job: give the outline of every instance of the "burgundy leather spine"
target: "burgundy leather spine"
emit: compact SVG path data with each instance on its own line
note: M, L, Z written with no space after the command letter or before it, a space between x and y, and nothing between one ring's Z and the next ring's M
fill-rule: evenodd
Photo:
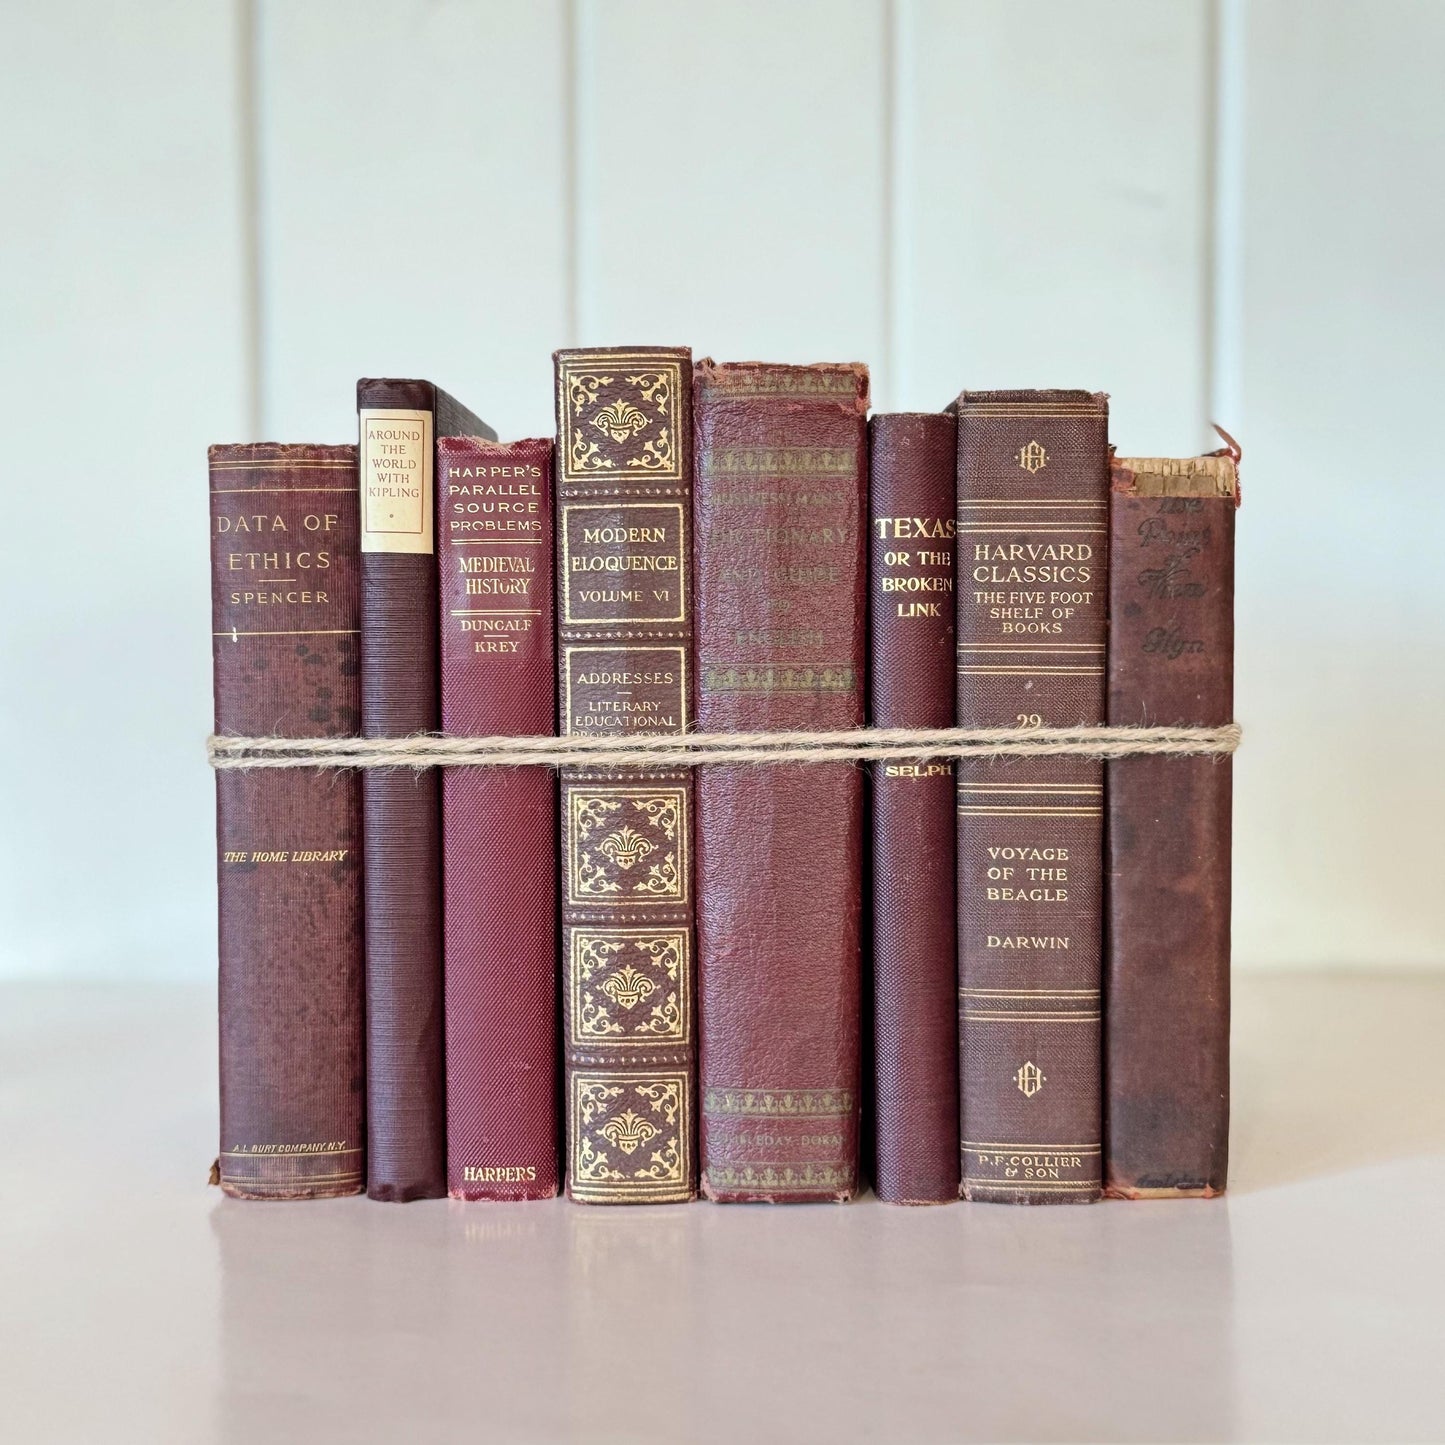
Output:
M563 1025L569 1198L591 1204L683 1203L696 1197L696 1059L692 778L690 769L566 769L561 776ZM692 491L693 482L691 352L674 346L563 350L555 354L558 438L558 622L562 733L594 736L687 731L693 710Z
M954 781L951 763L935 760L874 764L872 825L875 1148L874 1192L886 1203L925 1204L957 1200L960 1180L959 1133ZM954 720L956 422L950 414L875 414L870 423L870 599L869 678L871 722L876 727L950 727Z
M703 1193L719 1201L847 1201L858 1187L863 772L849 764L704 766L697 781ZM699 669L699 726L705 732L856 727L864 723L864 684L867 370L861 366L718 365L704 360L696 367Z
M359 781L350 770L301 769L218 770L216 774L219 914L220 1184L227 1196L250 1199L309 1199L358 1193L365 1184L361 810ZM215 731L238 736L337 737L357 735L360 709L357 455L354 446L216 445L209 451Z
M970 1200L1032 1204L1092 1202L1099 1197L1101 1172L1101 1017L1103 764L1079 757L964 760L958 767L958 871L962 1194ZM1107 397L1080 391L966 392L958 401L958 723L963 726L1068 726L1103 723L1105 702L1106 564L1108 486Z
M396 1203L446 1194L446 1140L443 1019L440 780L437 769L366 769L363 776L368 1064L368 1196ZM364 378L357 383L362 511L362 735L391 739L436 730L439 726L437 572L434 550L434 444L439 434L494 435L429 381Z
M556 785L549 767L476 767L444 768L442 781L448 1192L467 1201L551 1198L559 1187L556 1045ZM437 444L442 727L449 735L550 735L555 721L552 443L550 438L502 443L442 437Z
M1227 756L1136 756L1108 763L1109 919L1106 988L1106 1193L1119 1198L1213 1197L1226 1187L1229 1117L1231 763ZM1109 721L1117 725L1222 725L1233 720L1234 541L1238 483L1234 458L1218 455L1184 460L1122 460L1115 463L1112 502Z

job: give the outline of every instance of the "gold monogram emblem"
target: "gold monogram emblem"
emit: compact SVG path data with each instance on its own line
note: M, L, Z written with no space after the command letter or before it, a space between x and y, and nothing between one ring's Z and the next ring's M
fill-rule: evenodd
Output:
M1014 1077L1017 1087L1027 1098L1031 1098L1039 1092L1047 1079L1035 1063L1028 1061L1018 1070Z
M644 413L625 400L619 399L602 409L591 420L590 424L619 443L626 441L647 427L649 422Z
M625 1154L630 1155L640 1146L658 1136L661 1131L643 1117L630 1110L612 1118L597 1132Z
M1020 466L1031 474L1035 474L1045 467L1049 459L1047 450L1035 440L1029 443L1017 453L1017 460Z
M599 851L608 857L619 867L626 870L656 850L650 841L629 826L625 825L607 836L599 845Z
M656 990L657 984L629 964L609 975L600 986L601 990L618 1005L629 1010L650 996Z

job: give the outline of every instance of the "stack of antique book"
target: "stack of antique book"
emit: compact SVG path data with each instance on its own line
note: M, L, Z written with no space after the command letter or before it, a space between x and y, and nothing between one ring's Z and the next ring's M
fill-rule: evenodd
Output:
M566 1194L587 1203L848 1201L869 1177L882 1201L1046 1203L1220 1194L1226 1180L1234 538L1238 449L1182 460L1116 458L1104 395L1068 390L964 392L947 412L872 416L865 366L694 363L688 348L637 347L556 353L556 437L506 442L430 382L368 379L358 383L359 445L224 444L210 450L220 933L220 1187L232 1197L529 1200ZM1008 749L949 747L962 730L1007 729ZM550 739L513 758L450 740Z

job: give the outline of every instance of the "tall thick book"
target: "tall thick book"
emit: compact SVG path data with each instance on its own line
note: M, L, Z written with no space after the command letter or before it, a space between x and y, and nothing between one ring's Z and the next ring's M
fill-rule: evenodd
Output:
M1231 763L1228 757L1135 756L1108 763L1109 914L1105 1033L1106 1193L1119 1198L1215 1196L1226 1188L1229 1112ZM1109 722L1116 725L1222 725L1233 720L1234 515L1239 499L1236 454L1185 459L1117 460L1114 465L1110 574Z
M1101 1188L1101 1021L1103 768L1099 762L1069 756L962 761L958 769L958 884L962 1193L969 1200L1034 1204L1092 1202ZM958 723L962 726L1074 726L1104 722L1108 488L1107 397L1079 390L966 392L958 399Z
M883 1202L921 1204L956 1200L960 1183L954 785L952 764L935 760L874 764L872 799L872 930L875 1134L874 1190ZM950 727L954 720L956 423L950 414L875 414L870 423L870 627L868 672L871 721L876 727Z
M690 1201L696 1194L693 786L689 769L564 770L560 781L563 1014L568 1193L573 1200L604 1205ZM600 737L687 731L693 715L692 485L693 481L691 354L687 348L639 347L556 352L559 667L562 733Z
M360 783L352 771L290 768L216 772L219 905L220 1145L219 1182L226 1195L250 1199L307 1199L358 1193L365 1183L365 1076ZM357 453L353 446L216 445L209 451L215 731L238 736L340 737L357 735L360 717Z
M399 1203L446 1194L446 1154L443 1016L440 781L436 769L367 769L363 778L368 1086L368 1196ZM356 384L360 439L362 734L373 739L436 731L439 723L437 600L434 499L435 445L438 435L495 436L485 424L428 381L365 378Z
M848 764L703 766L697 783L703 1193L715 1201L848 1200L858 1188L863 773ZM865 561L868 375L864 366L719 365L704 360L696 366L699 725L704 732L855 728L864 722Z
M447 767L442 780L448 1193L459 1199L517 1200L552 1197L558 1188L556 1037L556 783L550 767ZM443 437L437 442L442 726L447 734L472 736L551 735L556 705L552 590L553 506L552 443L550 438L506 443Z

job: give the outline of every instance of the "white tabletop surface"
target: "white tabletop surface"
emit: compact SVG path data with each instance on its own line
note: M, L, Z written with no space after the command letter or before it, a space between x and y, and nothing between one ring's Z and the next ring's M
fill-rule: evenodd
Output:
M204 1186L215 1135L213 995L200 987L0 987L0 1440L22 1442L494 1441L1445 1440L1445 979L1298 976L1236 979L1234 1166L1226 1200L1041 1209L994 1206L699 1206L619 1209L546 1204L232 1203Z

